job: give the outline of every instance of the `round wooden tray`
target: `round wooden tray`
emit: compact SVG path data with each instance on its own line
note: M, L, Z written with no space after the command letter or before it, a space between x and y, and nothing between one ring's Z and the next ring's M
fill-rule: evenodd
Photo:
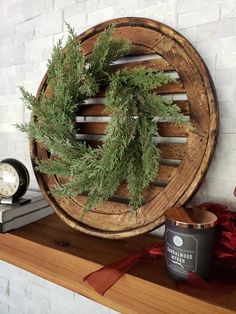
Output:
M101 32L110 24L116 23L114 38L125 38L131 41L133 46L130 56L123 58L116 64L111 66L111 71L115 71L125 66L130 69L139 66L159 69L177 77L177 82L160 87L157 92L172 98L186 116L188 116L195 129L190 131L183 127L173 125L168 122L159 122L158 126L161 137L157 139L157 144L161 152L161 165L155 181L146 190L143 196L144 204L137 212L137 216L129 213L127 185L123 183L113 197L108 201L90 211L81 219L84 203L87 196L81 195L74 198L66 197L59 199L47 194L51 187L65 182L66 178L51 176L36 172L36 177L41 189L57 214L70 226L88 234L108 238L119 238L137 235L151 230L163 223L164 219L163 212L169 207L183 205L193 194L205 174L215 147L218 127L218 115L216 101L210 76L203 61L197 52L185 38L169 27L156 21L140 18L121 18L102 23L90 29L79 36L82 44L82 49L87 57L91 53L95 41ZM78 140L86 140L88 144L96 147L101 142L109 116L103 112L104 92L102 89L95 99L91 99L79 110L77 118L77 126L79 127ZM35 158L50 158L49 154L42 145L31 140L30 145L33 164ZM38 96L44 89L48 94L52 93L47 86L47 73L38 89Z

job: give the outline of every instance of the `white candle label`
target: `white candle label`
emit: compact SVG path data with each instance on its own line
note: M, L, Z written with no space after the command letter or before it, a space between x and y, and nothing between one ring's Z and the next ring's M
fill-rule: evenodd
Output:
M188 235L180 233L177 233L167 228L166 233L166 260L168 267L172 269L177 272L183 273L194 272L197 270L197 259L198 239L192 235Z

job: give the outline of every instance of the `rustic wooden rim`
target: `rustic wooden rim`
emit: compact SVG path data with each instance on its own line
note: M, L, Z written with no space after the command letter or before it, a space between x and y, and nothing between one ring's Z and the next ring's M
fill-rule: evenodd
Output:
M189 42L181 35L169 27L159 22L147 19L130 17L111 20L100 24L90 29L79 36L82 44L86 43L85 50L86 55L91 49L92 40L109 25L115 23L116 30L115 35L118 36L124 35L124 29L129 30L125 34L127 38L136 40L138 45L148 49L160 55L174 67L179 75L184 86L191 108L192 115L190 114L192 123L194 124L195 130L188 133L188 147L193 148L187 151L180 165L176 174L165 189L139 209L136 219L137 222L123 230L110 231L108 226L107 230L102 230L93 226L94 219L107 219L106 213L97 211L91 213L81 222L75 215L76 209L82 210L82 203L76 203L76 200L68 199L60 201L47 194L50 185L55 184L56 179L37 172L36 177L40 187L57 214L69 225L85 233L106 238L119 238L137 235L151 230L164 222L163 212L167 207L183 205L192 195L200 183L206 171L215 148L218 128L218 114L215 94L212 82L207 69L203 61L197 52ZM47 154L45 150L32 140L30 140L30 148L32 161L34 166L34 160L40 151L41 157L47 158ZM45 87L47 77L47 73L39 86L38 96ZM142 42L139 42L139 38L142 38ZM119 219L123 217L121 213Z

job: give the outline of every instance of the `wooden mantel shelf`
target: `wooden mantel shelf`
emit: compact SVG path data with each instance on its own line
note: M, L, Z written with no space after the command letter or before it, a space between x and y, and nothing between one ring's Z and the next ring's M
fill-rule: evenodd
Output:
M190 288L176 289L174 281L167 275L163 261L147 258L142 261L116 283L103 297L99 295L82 280L84 276L106 264L116 260L157 240L150 235L144 235L133 238L117 240L106 240L86 235L72 229L65 224L54 214L44 219L12 232L0 235L0 259L6 261L62 286L123 313L209 313L236 313L236 288L227 289L223 288L216 291L204 291Z

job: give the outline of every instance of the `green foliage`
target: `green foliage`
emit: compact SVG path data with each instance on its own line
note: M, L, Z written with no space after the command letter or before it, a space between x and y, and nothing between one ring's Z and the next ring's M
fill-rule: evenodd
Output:
M37 141L43 144L53 156L47 160L37 160L36 170L52 175L65 176L69 177L68 183L51 191L56 195L74 196L84 192L89 196L84 208L85 212L94 206L103 202L113 195L121 182L126 180L128 184L131 209L136 210L142 203L142 192L156 176L160 160L160 153L154 142L154 137L159 136L155 117L161 117L170 118L173 123L187 123L179 108L163 97L154 92L155 88L174 81L173 79L163 73L142 67L131 70L123 69L113 74L109 74L108 69L109 65L118 58L127 54L131 47L130 43L124 40L116 40L112 39L113 27L108 28L97 40L90 58L86 60L74 30L67 25L69 32L66 48L62 49L61 40L56 44L53 50L52 56L48 63L48 85L53 92L53 96L47 97L43 91L39 98L33 96L21 87L22 98L28 108L32 110L35 118L28 124L16 125L20 130L26 132ZM83 143L76 141L75 119L78 108L89 97L94 97L104 83L107 87L105 98L105 107L112 115L107 127L102 146L96 149L89 148Z
M114 61L121 56L125 55L130 49L132 45L128 41L124 40L114 40L111 36L113 31L113 27L109 27L105 32L103 32L96 42L90 59L90 63L89 72L92 77L96 77L101 78L102 73L107 71L109 65Z

